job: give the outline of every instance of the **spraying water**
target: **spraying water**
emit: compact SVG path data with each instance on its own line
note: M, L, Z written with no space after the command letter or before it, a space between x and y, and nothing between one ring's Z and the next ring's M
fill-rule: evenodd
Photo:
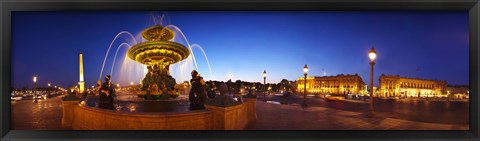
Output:
M125 46L129 48L131 47L131 45L127 43L121 43L117 48L114 58L112 64L110 75L113 75L114 66L115 66L116 59L118 52L120 49L120 48Z
M127 31L122 31L118 33L114 38L110 44L105 56L104 59L102 66L101 72L100 73L98 81L99 79L100 81L103 72L106 61L107 58L110 50L113 44L118 38L119 37L121 36L119 35L125 35L123 34L129 35L129 38L130 36L132 40L135 41L134 44L138 44L137 43L134 36L129 32Z
M206 60L209 70L211 79L214 79L213 76L210 65L208 58L203 48L202 46L201 48L201 46L197 44L193 44L192 47L193 49L195 47L201 50Z
M113 60L111 68L110 73L112 77L112 81L121 82L123 86L123 84L129 84L132 82L135 84L139 84L139 81L141 81L148 71L145 65L139 63L132 60L128 58L125 50L120 50L123 48L130 49L133 45L147 41L143 39L141 34L134 35L127 31L120 31L115 37L110 44L105 56L99 78L99 81L103 73L104 67L109 54L110 50L119 37L122 37L122 35L127 35L124 42L122 42L117 48ZM164 28L169 28L173 30L176 34L182 36L176 36L171 40L178 41L184 41L186 46L190 51L190 56L184 60L176 64L172 64L170 68L171 75L175 78L177 83L180 83L184 81L188 81L190 77L190 71L194 69L199 71L197 61L194 53L192 48L198 48L202 53L205 58L209 71L211 79L213 79L213 75L209 61L207 55L204 50L200 45L196 44L191 45L186 36L179 27L169 24ZM164 12L159 18L152 14L153 22L155 24L160 24L162 25L165 21L166 15ZM114 76L115 65L118 54L124 57L120 66L120 70Z

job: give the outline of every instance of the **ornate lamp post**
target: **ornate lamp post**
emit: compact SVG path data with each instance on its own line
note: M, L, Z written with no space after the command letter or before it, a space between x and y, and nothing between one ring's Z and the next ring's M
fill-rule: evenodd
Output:
M371 69L370 74L370 87L371 85L370 94L369 109L369 113L367 115L368 117L372 117L374 116L373 99L374 90L373 89L373 82L374 70L374 66L375 62L374 61L376 57L376 52L373 47L372 47L370 51L369 50L370 65Z
M34 92L33 90L34 94L34 103L35 103L39 102L37 100L36 89L36 85L37 77L35 76L33 77L34 87Z
M266 94L265 96L266 90L266 78L267 74L265 69L263 73L264 83L264 90L263 94L264 98L263 96L263 101L266 102Z
M304 81L305 79L304 86L304 94L302 107L307 107L306 100L306 94L307 88L306 90L307 80L307 76L308 68L307 64L305 64L304 68L303 72L304 70L304 79L305 77Z

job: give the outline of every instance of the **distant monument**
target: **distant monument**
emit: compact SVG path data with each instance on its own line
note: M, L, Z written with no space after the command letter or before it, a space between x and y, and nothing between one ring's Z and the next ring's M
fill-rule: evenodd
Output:
M84 86L84 77L83 64L83 60L82 53L80 53L79 56L79 83L78 81L79 87L79 93L82 93L83 94L85 89Z

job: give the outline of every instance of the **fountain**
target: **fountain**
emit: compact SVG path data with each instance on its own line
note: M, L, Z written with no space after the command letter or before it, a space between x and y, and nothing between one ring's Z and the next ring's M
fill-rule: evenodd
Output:
M178 43L170 41L175 35L173 31L160 25L155 25L144 30L142 33L142 37L148 41L137 44L131 47L128 51L128 56L129 58L147 66L148 71L137 92L138 95L147 99L152 99L156 100L161 99L175 98L180 94L176 92L174 87L176 83L175 79L170 74L170 65L185 59L189 56L190 52L186 47Z
M63 112L62 119L62 127L69 128L75 130L240 130L245 128L247 124L253 122L256 118L256 98L245 98L246 101L228 105L214 104L217 102L223 102L222 99L213 100L213 104L205 105L206 109L194 110L189 109L190 104L186 98L177 98L180 94L175 86L179 86L170 73L170 68L175 77L182 82L189 79L181 75L186 75L191 78L190 71L198 68L192 48L198 48L203 54L206 60L210 74L211 79L213 79L207 56L201 46L196 44L191 45L183 33L177 26L173 25L162 26L161 24L155 23L156 25L147 28L142 31L141 36L143 37L140 41L127 31L123 31L117 34L110 44L104 59L100 73L99 79L101 78L109 52L117 38L125 34L128 41L122 43L117 47L111 68L110 74L119 78L129 78L130 83L133 75L136 82L144 76L139 86L130 86L136 90L132 91L124 91L124 93L117 95L117 99L113 104L114 109L103 109L98 107L97 97L87 97L87 99L66 99L62 101ZM118 54L121 47L127 47L128 49L122 64L120 73L113 75L115 63ZM176 39L175 32L180 36L176 38L184 39L186 43L182 45ZM195 65L192 69L189 65ZM125 98L118 98L119 95Z

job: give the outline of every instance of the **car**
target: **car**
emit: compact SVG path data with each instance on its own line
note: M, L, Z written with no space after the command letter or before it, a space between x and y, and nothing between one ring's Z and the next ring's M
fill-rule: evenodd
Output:
M13 96L12 95L11 100L16 101L22 100L24 98L20 96Z
M329 94L328 94L324 97L326 97L326 100L335 101L341 101L345 100L345 98L343 95Z

